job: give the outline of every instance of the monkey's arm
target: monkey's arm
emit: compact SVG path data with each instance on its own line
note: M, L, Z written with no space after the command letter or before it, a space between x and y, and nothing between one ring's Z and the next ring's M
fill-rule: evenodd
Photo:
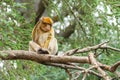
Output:
M36 38L36 33L37 29L40 25L40 21L38 21L34 27L32 31L32 38L34 42Z
M46 49L41 48L38 44L33 41L30 41L29 44L29 51L33 51L38 53L39 54L50 54L50 52Z
M32 51L37 52L41 47L36 43L34 41L30 41L29 44L29 51Z

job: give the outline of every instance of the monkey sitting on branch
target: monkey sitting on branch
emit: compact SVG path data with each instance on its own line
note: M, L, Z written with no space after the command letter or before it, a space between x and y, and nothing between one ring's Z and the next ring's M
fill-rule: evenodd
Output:
M33 51L39 53L46 54L50 54L55 55L57 52L58 48L57 39L55 38L54 29L52 26L53 22L51 18L49 17L42 17L37 23L33 29L32 34L32 41L29 42L29 51Z

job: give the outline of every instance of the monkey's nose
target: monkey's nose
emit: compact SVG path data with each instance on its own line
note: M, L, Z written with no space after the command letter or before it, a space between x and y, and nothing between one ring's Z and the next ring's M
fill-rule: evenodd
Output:
M46 25L46 29L49 30L51 29L50 25Z

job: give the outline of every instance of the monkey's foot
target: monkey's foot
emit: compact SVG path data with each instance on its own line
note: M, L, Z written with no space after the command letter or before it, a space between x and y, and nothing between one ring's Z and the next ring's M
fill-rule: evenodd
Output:
M37 52L39 54L49 54L49 51L45 49L40 48Z

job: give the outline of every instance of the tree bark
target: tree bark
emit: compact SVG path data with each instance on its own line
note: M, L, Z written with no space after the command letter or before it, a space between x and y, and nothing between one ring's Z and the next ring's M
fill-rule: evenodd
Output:
M87 75L90 74L92 74L99 77L103 78L105 80L112 80L113 78L109 75L108 75L106 71L108 71L112 73L118 77L116 78L120 78L120 72L117 71L117 69L120 65L120 61L117 62L111 66L104 64L100 63L97 59L97 55L96 57L95 54L92 53L91 50L104 49L110 49L116 51L120 51L120 49L113 48L109 46L107 46L106 42L93 46L89 47L87 47L82 49L78 49L80 48L70 50L62 54L66 54L64 55L59 55L61 56L56 55L42 54L43 53L38 54L35 52L20 50L12 50L4 51L0 51L0 58L3 60L15 60L19 59L24 60L29 60L39 63L46 65L58 67L62 68L66 70L67 69L80 70L80 73L75 77L78 78L82 73L83 77L82 79L84 79L85 80ZM74 56L72 55L79 52L80 53L87 52L91 52L88 55L89 56ZM79 63L93 65L91 66L87 69L83 67L80 66ZM96 69L97 71L94 70Z
M34 52L19 50L12 50L8 51L0 51L0 58L4 60L14 60L18 59L29 60L34 61L40 63L45 62L60 63L66 63L70 62L79 63L89 63L89 61L88 57L84 57L72 56L59 56L44 54L38 54Z
M40 0L38 5L38 9L36 13L35 25L39 20L39 19L43 14L45 11L47 5L48 7L48 1L44 0Z

